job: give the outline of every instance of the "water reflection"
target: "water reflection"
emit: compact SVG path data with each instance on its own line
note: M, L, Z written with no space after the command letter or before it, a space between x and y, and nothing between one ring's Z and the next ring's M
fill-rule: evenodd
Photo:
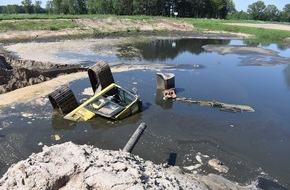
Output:
M132 45L126 44L120 45L118 48L118 52L117 56L121 59L126 60L135 60L158 61L164 61L170 59L174 59L178 56L183 53L188 52L192 54L198 55L206 51L202 47L203 45L212 44L217 44L228 45L230 42L230 40L208 39L161 39L163 40L149 41L151 42L142 43L130 44Z
M53 110L52 114L51 125L52 123L52 128L57 131L60 130L73 130L76 126L76 122L64 119L62 114L61 112L57 110Z
M109 120L106 118L101 117L97 116L90 120L89 122L93 130L94 129L98 129L101 127L103 127L107 129L109 128L116 127L120 128L121 127L129 125L135 125L137 126L141 120L142 116L142 111L141 113L137 113L126 118L122 120Z
M257 42L246 40L242 42L244 43L242 44L248 45L246 46L259 47L257 46L267 47L273 45L273 43L269 43L265 42L261 43L262 42ZM283 44L276 44L276 48L281 51L287 50L288 49L287 45Z
M290 89L290 64L284 69L284 73L285 81L289 89Z
M155 100L155 104L166 110L167 109L172 109L173 103L173 101L169 100L167 101L163 100L163 90L159 89L157 89L156 92Z
M142 115L141 113L137 113L134 115L124 119L120 121L109 120L106 118L101 117L97 116L90 120L86 122L77 122L68 120L63 118L63 115L58 110L54 110L52 114L52 118L51 121L52 127L55 131L66 130L75 130L75 129L77 125L81 125L84 123L89 123L92 129L96 130L100 128L101 127L102 128L119 127L127 125L137 125L138 123L141 119Z
M290 59L278 56L264 56L254 55L252 56L244 57L241 62L241 65L246 66L272 66L279 65L288 64L290 63Z

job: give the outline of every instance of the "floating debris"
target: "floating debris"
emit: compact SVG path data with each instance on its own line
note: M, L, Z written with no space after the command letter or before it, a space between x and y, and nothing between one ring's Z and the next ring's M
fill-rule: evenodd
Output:
M84 95L93 96L94 94L93 90L91 89L93 88L87 87L89 88L85 88L82 93Z
M196 155L196 157L195 157L197 161L201 164L203 164L202 160L200 155Z
M204 164L203 161L204 159L208 159L210 157L207 155L203 155L202 153L198 152L195 158L196 158L196 159L199 163L203 165Z
M223 164L220 160L216 159L212 159L208 161L208 164L216 170L223 173L227 173L229 169L228 167Z
M49 99L45 97L40 97L42 98L37 98L34 102L36 105L43 106L49 101Z
M199 168L203 165L201 164L197 164L195 165L182 167L185 169L189 171L191 171Z
M222 111L229 111L234 113L246 111L249 112L255 112L255 110L251 107L247 105L243 105L233 104L224 103L216 101L203 101L193 100L183 97L177 98L179 97L175 98L175 101L178 101L186 103L198 104L202 106L208 106L216 108L218 108Z
M53 137L55 141L58 141L62 138L58 135L54 135Z
M164 100L171 99L175 99L176 97L176 92L175 88L170 88L172 89L167 89L163 91L163 98Z
M28 113L22 113L22 117L29 118L31 118L33 115L34 114Z

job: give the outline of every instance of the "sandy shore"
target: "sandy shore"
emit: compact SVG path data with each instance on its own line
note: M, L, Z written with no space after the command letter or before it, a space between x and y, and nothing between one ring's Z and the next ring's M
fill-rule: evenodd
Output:
M45 62L50 62L62 64L79 64L80 60L76 57L71 57L70 59L64 58L59 55L59 52L64 52L69 53L80 54L88 56L95 54L96 52L100 55L112 55L116 53L116 46L126 40L123 38L114 38L116 39L110 38L104 39L83 39L69 40L65 40L54 42L39 42L18 43L4 46L5 49L17 56L21 59L26 60L31 60Z

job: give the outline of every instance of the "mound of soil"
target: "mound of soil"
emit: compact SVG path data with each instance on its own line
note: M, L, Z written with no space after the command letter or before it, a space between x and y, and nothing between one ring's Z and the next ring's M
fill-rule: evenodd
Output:
M221 177L216 175L200 176L193 174L186 174L181 171L179 167L164 167L161 165L156 165L150 161L146 161L139 157L126 152L120 151L103 150L86 145L76 145L70 142L43 148L43 151L37 154L33 154L27 159L16 164L9 169L0 180L0 189L33 189L90 189L258 189L253 186L242 187Z
M87 69L79 65L60 65L56 64L39 62L28 60L17 60L10 57L5 57L2 55L0 55L0 94L2 94L20 88L31 85L40 83L51 79L56 77L61 74L66 74L85 70Z

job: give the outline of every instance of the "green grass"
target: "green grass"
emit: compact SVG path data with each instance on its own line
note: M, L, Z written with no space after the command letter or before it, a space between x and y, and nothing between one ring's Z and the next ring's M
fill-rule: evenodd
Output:
M256 41L267 42L276 42L274 43L282 42L286 39L290 37L290 32L288 31L269 29L258 28L242 26L227 25L224 23L254 23L261 24L261 22L259 21L247 21L249 22L244 21L236 20L238 21L229 20L231 21L226 20L222 20L202 19L184 19L185 21L193 24L197 29L201 31L204 30L221 31L225 31L235 33L242 33L247 34L254 35L256 39L255 38ZM254 40L255 39L250 39L250 40Z
M46 21L40 20L18 20L16 21L1 21L0 24L0 31L19 30L23 31L32 30L59 30L69 28L73 28L77 27L77 24L76 24L70 20L44 20Z

